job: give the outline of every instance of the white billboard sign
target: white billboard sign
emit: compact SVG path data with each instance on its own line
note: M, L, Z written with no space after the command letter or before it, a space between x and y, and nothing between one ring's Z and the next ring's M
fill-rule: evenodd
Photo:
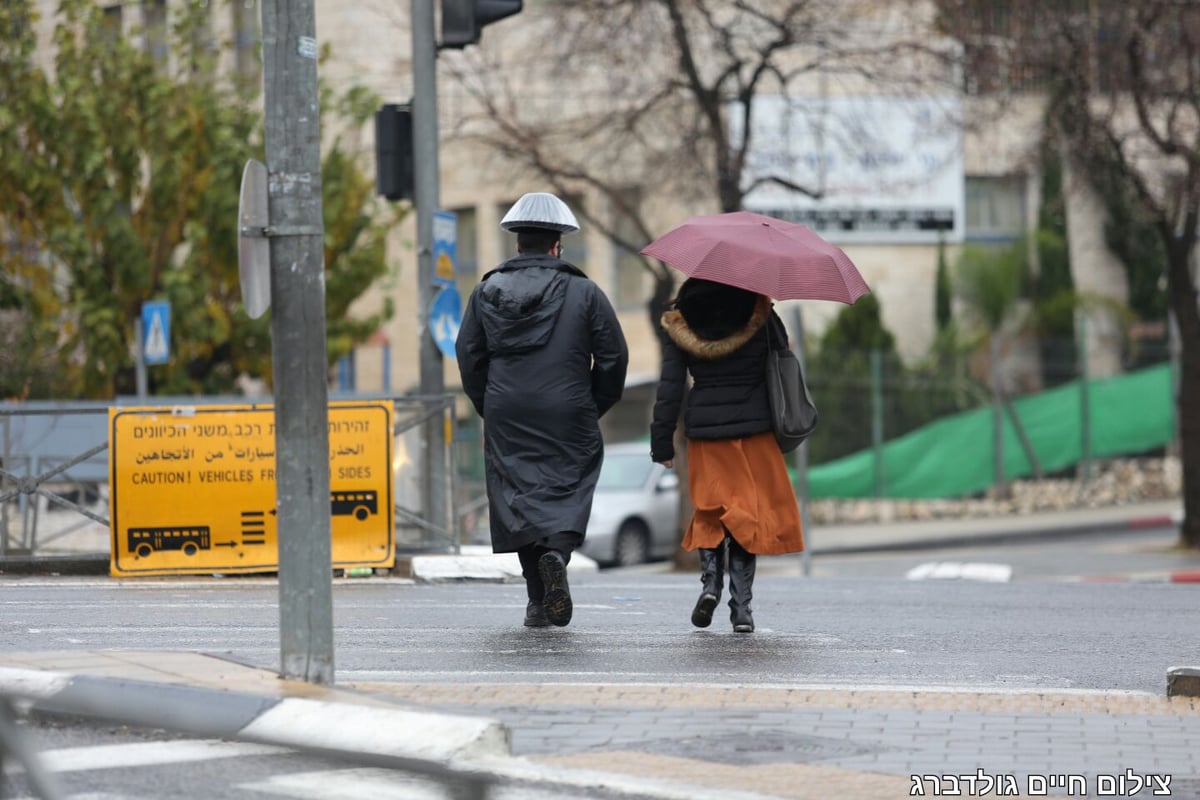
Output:
M744 199L744 208L809 226L831 241L839 243L910 243L959 242L963 238L964 188L961 127L958 98L940 97L907 98L868 96L805 98L770 95L755 98L751 121L752 139L743 186L752 187ZM731 114L733 142L741 142L740 114ZM820 195L813 198L769 179L779 178Z

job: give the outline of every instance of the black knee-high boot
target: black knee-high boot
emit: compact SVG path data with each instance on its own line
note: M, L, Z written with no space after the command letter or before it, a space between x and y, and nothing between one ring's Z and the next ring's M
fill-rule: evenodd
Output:
M711 624L712 614L721 597L724 579L725 542L716 548L699 548L699 554L701 570L702 591L693 610L691 619L694 626L704 628Z
M742 548L731 535L726 541L729 552L729 599L730 617L734 632L743 633L753 632L755 628L751 609L752 589L756 566L756 556Z

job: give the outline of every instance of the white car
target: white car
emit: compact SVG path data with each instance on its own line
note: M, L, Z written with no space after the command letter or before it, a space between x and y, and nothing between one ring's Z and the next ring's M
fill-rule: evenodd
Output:
M679 542L679 479L675 472L651 461L648 442L610 445L605 448L604 462L597 485L585 541L580 551L602 565L629 566L672 556Z

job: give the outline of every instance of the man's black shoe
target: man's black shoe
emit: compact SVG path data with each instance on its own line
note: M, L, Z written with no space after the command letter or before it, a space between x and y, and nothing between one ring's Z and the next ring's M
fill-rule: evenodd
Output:
M543 607L535 602L531 600L527 605L524 622L524 626L533 628L546 627L551 625Z
M570 621L574 610L568 584L565 560L559 553L552 551L541 556L538 562L538 571L545 587L543 606L547 617L552 624L559 627L566 626Z

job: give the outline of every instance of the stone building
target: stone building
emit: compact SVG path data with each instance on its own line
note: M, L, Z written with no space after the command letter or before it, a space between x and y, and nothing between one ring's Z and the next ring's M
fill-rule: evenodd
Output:
M884 323L895 334L900 355L914 359L927 352L934 335L934 286L940 236L946 243L950 262L963 243L997 244L1016 241L1035 226L1040 178L1032 153L1041 134L1038 100L1008 111L1001 122L973 127L974 104L951 97L965 125L941 134L950 147L943 169L926 184L907 187L912 198L925 197L901 228L931 209L952 214L945 229L910 227L903 236L881 223L874 236L864 222L869 212L895 213L886 203L876 208L860 194L846 201L861 213L856 233L839 237L836 226L821 231L841 244L858 266L880 302ZM503 54L511 64L528 49L531 34L553 11L545 4L529 3L521 14L487 27L478 52L443 52L439 64L441 207L457 214L457 286L464 299L480 275L512 252L514 244L497 223L510 204L525 191L546 190L545 184L518 170L501 154L459 137L472 102L461 82L462 65L485 54ZM316 0L317 40L331 48L331 59L321 66L323 77L338 86L365 85L387 102L406 102L412 94L409 6L407 0L368 0L353 4ZM359 301L364 312L381 306L384 291L394 292L396 315L370 342L363 344L339 373L346 389L401 394L417 388L418 298L413 216L395 234L390 258L398 275L395 289L378 289ZM630 345L630 386L650 387L658 374L658 348L645 305L652 284L641 266L592 225L566 239L567 257L583 268L612 298ZM209 4L214 38L226 50L229 68L253 74L261 14L256 0L149 0L112 4L99 0L113 25L129 31L142 27L149 47L180 2ZM1084 182L1067 178L1066 187L1073 273L1076 285L1123 302L1127 294L1123 271L1103 243L1103 209ZM639 186L640 198L661 232L691 214L716 212L715 201L656 195L654 186ZM1111 320L1090 327L1090 372L1095 375L1118 372L1120 347ZM549 75L532 92L550 113L568 113L572 107L596 99L576 97L575 88ZM803 302L806 334L818 336L840 308L831 303ZM616 212L582 186L570 202L582 202L617 226ZM1025 385L1018 376L1030 371L1029 354L1014 353L1007 367L1015 387ZM809 221L820 218L822 203L785 204L789 213ZM904 156L906 144L893 130L880 129L881 147ZM54 23L55 0L38 0L46 39ZM364 165L373 170L372 131L364 130L360 140ZM447 387L457 386L457 368L451 358L443 364ZM812 150L811 133L802 133L796 158ZM779 112L762 124L781 126L788 112ZM771 210L771 197L754 204L749 196L747 206ZM825 93L824 100L835 104L845 99ZM931 91L924 100L946 99ZM875 14L864 25L879 23ZM867 2L863 8L888 6ZM817 93L801 100L822 99Z

